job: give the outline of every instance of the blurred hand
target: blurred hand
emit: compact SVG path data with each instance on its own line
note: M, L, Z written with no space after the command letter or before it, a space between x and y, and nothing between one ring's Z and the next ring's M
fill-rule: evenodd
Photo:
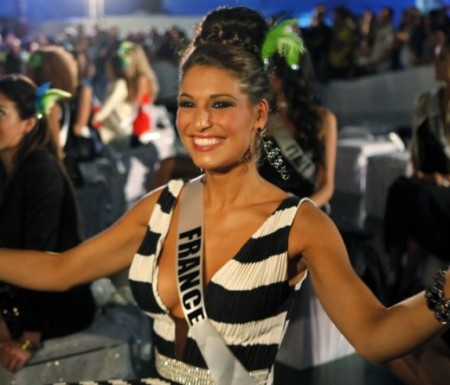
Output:
M426 174L421 171L415 171L413 175L411 177L412 180L418 182L428 182L432 181L432 176L428 174Z
M444 175L436 172L436 173L433 174L433 178L435 183L440 186L447 187L449 187L450 186L450 182L448 178Z
M92 120L92 124L91 122L92 126L96 129L100 129L101 128L103 123L100 121L96 120Z
M33 355L33 352L23 350L20 345L20 342L12 340L3 343L0 347L0 364L8 370L13 373L17 373L26 363Z

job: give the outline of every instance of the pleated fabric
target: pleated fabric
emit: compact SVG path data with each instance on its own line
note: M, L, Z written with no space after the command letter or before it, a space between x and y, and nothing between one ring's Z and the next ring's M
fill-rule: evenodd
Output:
M241 248L235 257L228 261L213 277L204 289L205 308L209 318L222 336L230 349L246 368L251 371L267 369L268 374L274 363L276 354L285 331L290 300L293 290L289 287L287 279L288 263L288 239L291 226L302 201L296 197L292 196L285 199ZM171 220L175 203L185 182L177 180L169 183L163 191L148 223L148 231L133 261L129 275L131 289L140 308L153 319L154 337L154 347L166 357L175 358L175 323L157 292L158 280L158 260ZM196 367L206 368L203 357L189 332L183 362Z

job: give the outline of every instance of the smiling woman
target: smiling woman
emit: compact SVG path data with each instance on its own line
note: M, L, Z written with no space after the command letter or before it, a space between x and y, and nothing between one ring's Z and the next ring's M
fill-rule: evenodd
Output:
M224 7L213 11L205 17L181 62L179 108L177 122L181 138L197 167L203 168L204 175L188 183L181 180L174 180L143 198L112 227L84 243L58 255L34 251L19 252L8 249L0 250L0 280L36 289L59 290L117 272L130 265L130 285L138 304L153 320L154 364L152 377L135 383L229 385L272 384L274 362L289 319L289 304L308 273L317 296L332 320L361 355L374 362L381 363L412 351L444 329L450 317L440 306L450 294L449 272L440 272L437 283L428 294L441 294L427 301L423 293L386 309L362 282L352 268L343 242L333 222L308 199L301 199L280 189L260 176L257 166L259 149L272 103L272 92L268 67L260 54L269 29L265 19L256 11L243 7ZM267 154L280 169L276 154ZM20 255L21 269L15 261Z

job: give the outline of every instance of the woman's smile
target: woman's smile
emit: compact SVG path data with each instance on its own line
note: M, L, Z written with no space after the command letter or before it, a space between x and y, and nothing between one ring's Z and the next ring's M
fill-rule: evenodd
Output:
M197 136L193 136L192 138L193 142L193 146L195 150L200 151L210 151L215 149L223 144L225 140L223 137L213 136L206 136L208 137L203 136L201 137Z

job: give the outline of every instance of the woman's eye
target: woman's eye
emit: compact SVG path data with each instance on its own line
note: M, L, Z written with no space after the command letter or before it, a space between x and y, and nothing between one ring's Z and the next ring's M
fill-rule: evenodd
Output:
M191 108L195 105L192 102L188 101L179 101L178 106L184 108Z
M233 104L231 102L225 101L218 101L213 104L213 106L214 108L221 109L227 108L232 106Z

